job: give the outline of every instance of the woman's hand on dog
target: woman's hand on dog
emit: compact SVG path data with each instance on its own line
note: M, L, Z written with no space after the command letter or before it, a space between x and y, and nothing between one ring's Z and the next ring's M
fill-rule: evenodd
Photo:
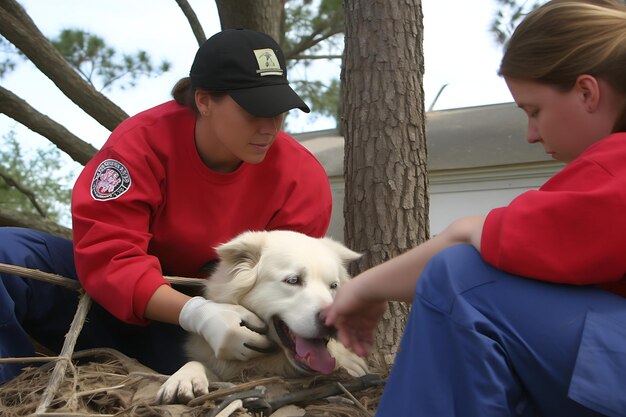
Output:
M217 359L247 361L275 350L275 343L264 334L267 330L267 326L260 318L250 311L239 305L216 303L201 297L193 297L184 305L179 318L179 323L183 329L197 334L203 337L213 350Z

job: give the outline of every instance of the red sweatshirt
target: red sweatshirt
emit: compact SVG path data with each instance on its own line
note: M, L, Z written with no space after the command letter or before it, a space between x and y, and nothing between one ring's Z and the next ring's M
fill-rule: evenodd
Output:
M172 101L148 110L126 120L116 128L102 148L84 168L73 189L72 204L75 262L80 282L93 299L121 320L131 323L146 324L143 314L148 301L159 286L167 284L162 275L203 277L202 267L217 256L213 249L245 230L287 229L302 232L315 237L323 237L329 224L332 204L329 183L324 169L311 153L284 132L280 132L262 163L256 164L243 163L234 173L220 174L207 168L201 160L194 143L195 117L191 110Z
M483 230L481 245L481 253L486 262L502 270L519 275L552 282L581 285L594 284L626 297L626 185L626 133L616 133L594 144L536 191L525 192L511 202L509 206L493 210L488 214Z

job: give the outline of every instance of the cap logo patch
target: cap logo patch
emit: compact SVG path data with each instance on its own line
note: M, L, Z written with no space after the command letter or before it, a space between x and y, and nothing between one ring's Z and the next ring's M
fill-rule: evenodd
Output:
M262 49L254 50L254 53L256 57L259 68L256 72L261 76L272 75L283 76L283 71L280 66L280 64L273 49L269 48Z
M91 188L91 194L94 199L104 201L118 198L130 188L132 181L127 168L121 162L111 159L106 159L97 168L92 181Z

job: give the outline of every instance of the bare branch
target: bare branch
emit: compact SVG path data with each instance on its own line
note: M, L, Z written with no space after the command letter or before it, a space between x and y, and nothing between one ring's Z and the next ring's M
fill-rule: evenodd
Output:
M72 234L71 230L56 223L48 219L43 218L34 214L4 210L0 206L0 227L8 226L29 228L42 231L61 237L68 239L72 239Z
M334 17L328 26L319 27L319 28L308 36L302 39L298 44L293 46L290 50L285 51L285 55L286 59L294 59L299 54L327 39L344 31L343 20L338 17Z
M19 122L33 131L47 138L59 148L66 153L74 160L84 165L95 155L97 149L88 143L82 140L73 134L64 127L48 117L42 114L33 108L26 102L8 90L0 86L0 112Z
M207 39L202 27L193 9L189 4L187 0L175 0L183 12L189 23L199 46L203 44Z
M62 56L39 30L23 8L14 0L1 0L0 5L0 33L27 56L46 76L52 80L63 93L96 120L108 129L112 131L120 122L128 117L124 111L95 89L72 69Z
M291 59L296 60L311 60L330 59L342 59L342 55L296 55L291 57Z
M41 207L37 201L36 196L34 192L23 185L17 180L7 173L3 171L0 166L0 176L9 187L13 187L22 194L26 196L31 202L33 206L42 217L47 217L45 210Z

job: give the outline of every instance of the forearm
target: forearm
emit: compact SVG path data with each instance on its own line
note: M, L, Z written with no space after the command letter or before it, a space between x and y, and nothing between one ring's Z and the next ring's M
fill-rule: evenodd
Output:
M412 302L414 289L418 279L421 275L425 266L431 258L444 249L455 244L468 243L480 250L480 240L485 216L472 216L460 219L454 222L441 233L433 238L395 258L363 272L357 278L361 281L358 290L363 298L372 301L399 301Z
M184 305L191 297L179 292L167 285L161 285L156 291L147 303L144 313L144 318L151 320L179 325L179 313Z

